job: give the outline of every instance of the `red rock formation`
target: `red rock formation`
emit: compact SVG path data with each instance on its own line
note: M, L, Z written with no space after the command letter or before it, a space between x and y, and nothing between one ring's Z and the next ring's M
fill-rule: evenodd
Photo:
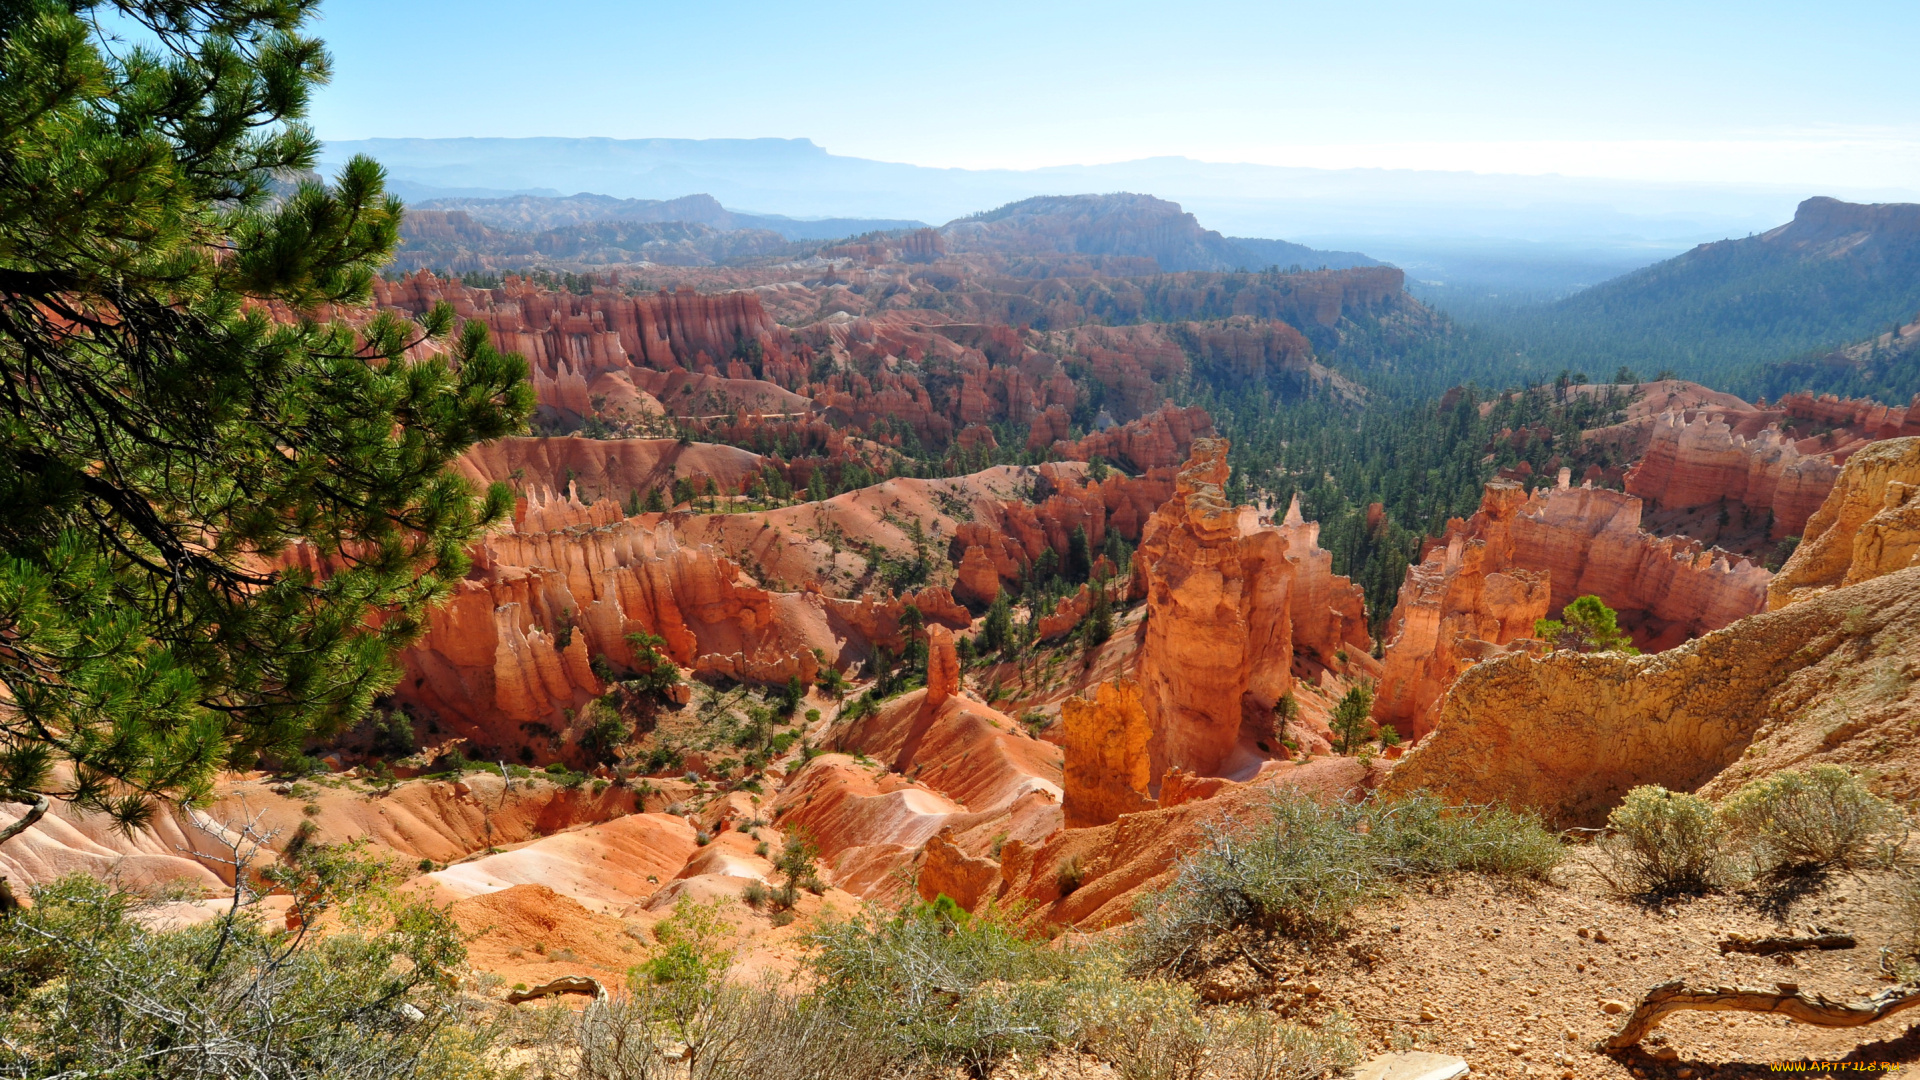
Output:
M1379 723L1394 725L1404 735L1417 740L1431 730L1433 713L1444 693L1462 671L1518 639L1531 637L1535 620L1548 616L1551 597L1547 572L1516 567L1511 524L1527 499L1521 485L1497 480L1489 484L1480 511L1458 531L1450 527L1444 543L1432 545L1421 564L1410 567L1388 625L1383 676L1376 694L1373 716Z
M1725 502L1772 512L1771 538L1800 534L1808 517L1824 499L1840 469L1831 455L1804 455L1793 441L1771 426L1750 439L1737 433L1722 414L1700 412L1690 421L1671 411L1655 419L1645 456L1625 474L1625 490L1663 508L1691 508Z
M1556 612L1580 595L1597 595L1619 612L1641 647L1654 652L1723 626L1763 609L1769 573L1744 559L1733 558L1685 537L1654 537L1639 528L1642 503L1632 496L1606 490L1568 487L1567 471L1562 469L1560 488L1535 490L1512 524L1515 566L1550 572L1552 592L1551 609Z
M601 289L587 296L541 289L520 278L510 278L498 289L476 289L420 272L394 282L375 282L376 305L418 315L444 299L461 318L485 322L499 348L527 356L541 402L580 414L594 380L607 373L690 371L724 375L714 366L757 350L760 377L781 386L797 385L806 376L805 364L788 355L787 337L752 292L701 294L685 290L638 297ZM767 386L769 396L777 396L778 386Z
M1218 775L1258 764L1241 744L1243 718L1269 719L1274 703L1291 687L1296 653L1328 667L1343 664L1338 652L1357 665L1371 663L1362 595L1347 579L1331 575L1331 556L1317 547L1318 526L1302 521L1296 504L1281 527L1260 524L1254 507L1230 507L1222 498L1228 470L1224 440L1199 439L1170 499L1150 520L1135 556L1134 594L1147 598L1148 613L1138 669L1144 708L1155 733L1150 748L1154 785L1171 765L1202 775Z
M927 627L928 649L926 684L926 703L929 708L936 708L960 688L960 672L953 632L946 627L937 624Z
M1684 537L1655 537L1639 528L1642 503L1634 496L1592 487L1570 488L1563 468L1559 487L1526 494L1518 484L1497 480L1488 484L1480 511L1467 520L1452 519L1444 536L1430 542L1421 564L1410 569L1389 624L1383 679L1373 715L1417 739L1431 730L1444 694L1461 672L1531 633L1532 619L1556 613L1579 595L1596 595L1616 610L1641 649L1658 652L1764 609L1770 573Z
M967 625L967 615L942 588L903 598L831 599L816 592L778 593L761 588L711 546L686 543L662 514L625 519L610 501L586 506L575 499L534 496L523 501L511 528L490 535L474 552L475 569L446 605L431 612L426 636L401 656L408 673L394 695L490 749L509 750L525 745L542 755L570 752L574 736L564 717L606 689L591 670L594 656L604 656L617 671L635 663L627 635L640 630L663 637L667 654L682 668L756 682L812 681L819 667L815 649L844 665L878 644L897 650L906 644L900 620L908 603L916 603L929 618Z
M507 482L527 491L563 495L571 481L581 502L591 503L604 498L623 505L631 495L655 489L668 494L676 478L706 478L724 492L739 492L760 473L765 459L735 447L704 443L685 443L672 439L595 440L577 437L554 438L508 438L474 447L455 464L461 473L477 483Z
M1130 679L1100 684L1094 701L1071 697L1061 705L1064 731L1063 809L1067 828L1093 827L1157 805L1149 792L1153 782L1150 746L1154 733L1142 707L1140 687Z
M1858 433L1863 439L1878 440L1920 435L1920 394L1905 408L1862 399L1844 399L1830 394L1817 397L1809 392L1804 391L1783 396L1775 406L1788 416L1822 425L1843 427Z
M1070 442L1062 440L1052 443L1056 456L1073 460L1088 461L1097 456L1135 472L1144 473L1151 469L1177 466L1186 460L1194 438L1212 435L1213 427L1210 416L1199 406L1185 408L1168 404L1140 419Z
M999 595L1001 575L987 549L979 544L967 544L964 549L964 555L957 567L957 578L954 590L958 598L981 607L990 606Z

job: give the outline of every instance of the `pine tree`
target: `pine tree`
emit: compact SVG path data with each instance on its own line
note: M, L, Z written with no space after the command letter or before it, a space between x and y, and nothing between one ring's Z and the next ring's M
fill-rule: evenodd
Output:
M447 466L471 445L519 430L534 406L523 359L494 351L481 324L465 325L446 358L408 359L410 346L453 330L454 313L443 304L415 324L388 313L352 331L329 313L367 300L376 271L397 241L401 210L371 159L353 159L330 186L294 179L312 168L320 143L301 119L330 62L319 41L303 34L313 0L199 0L191 4L114 4L116 23L145 45L106 39L89 1L25 0L0 7L0 505L0 687L13 703L0 716L0 796L34 803L34 812L0 834L4 842L58 798L111 813L128 828L150 815L154 798L204 799L218 770L298 751L304 739L359 719L398 675L390 654L420 632L423 612L466 572L465 547L512 506L505 484L480 497Z
M1582 652L1617 651L1637 656L1639 650L1631 644L1631 636L1618 627L1616 612L1596 596L1589 595L1577 598L1563 608L1561 620L1536 620L1535 637L1547 642L1556 648Z

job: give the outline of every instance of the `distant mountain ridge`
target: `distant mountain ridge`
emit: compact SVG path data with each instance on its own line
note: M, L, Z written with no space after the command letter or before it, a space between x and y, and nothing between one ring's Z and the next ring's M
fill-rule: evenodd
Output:
M960 253L1117 255L1151 258L1167 272L1255 270L1274 265L1339 268L1381 265L1378 261L1356 252L1320 251L1286 241L1231 239L1204 227L1177 203L1140 193L1033 197L948 223L940 230L949 250Z
M870 231L921 228L926 224L917 220L862 218L795 219L779 215L754 215L727 210L715 197L702 193L667 200L629 199L584 192L569 196L551 197L526 194L491 198L434 198L414 204L418 210L464 211L475 221L493 228L535 232L592 222L623 221L649 223L684 222L709 226L720 231L762 229L777 233L787 240L830 240Z
M933 232L920 223L867 219L833 219L811 223L731 211L709 195L697 194L670 200L638 200L583 193L565 197L523 195L495 198L451 198L425 201L405 215L395 267L402 270L429 268L453 272L523 270L547 263L583 267L641 263L687 266L712 265L765 256L812 254L808 240ZM948 223L938 231L945 252L1013 256L1109 256L1138 261L1127 272L1169 272L1259 270L1274 266L1341 269L1382 264L1360 253L1321 251L1283 240L1230 239L1203 227L1176 203L1139 193L1031 198Z

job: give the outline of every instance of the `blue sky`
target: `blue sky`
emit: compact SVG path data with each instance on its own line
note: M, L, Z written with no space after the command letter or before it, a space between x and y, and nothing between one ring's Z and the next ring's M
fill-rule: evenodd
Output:
M416 136L808 137L835 153L937 166L1026 167L1182 155L1208 160L1331 167L1374 166L1841 187L1855 191L1920 189L1920 80L1912 76L1920 3L1239 3L686 3L327 0L318 29L335 54L335 82L317 98L314 123L327 139Z

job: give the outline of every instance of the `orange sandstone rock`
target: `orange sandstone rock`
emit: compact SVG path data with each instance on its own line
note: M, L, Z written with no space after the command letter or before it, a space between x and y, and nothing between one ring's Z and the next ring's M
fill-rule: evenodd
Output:
M1149 609L1138 669L1144 707L1153 729L1151 773L1155 786L1169 765L1207 776L1257 763L1237 760L1244 717L1269 717L1274 704L1291 686L1296 652L1331 668L1343 650L1355 665L1371 664L1361 590L1331 572L1331 556L1317 547L1318 526L1299 517L1297 502L1281 526L1262 525L1255 507L1231 507L1224 501L1227 443L1217 439L1196 439L1190 460L1177 476L1175 494L1149 521L1135 557L1134 596L1144 595Z
M936 708L959 689L960 673L954 636L947 627L936 624L927 627L928 647L926 686L926 703L929 708Z
M1000 882L1000 863L990 858L968 854L953 842L950 827L933 836L924 846L924 856L916 884L917 891L922 899L930 901L942 895L949 897L964 910L973 911L982 899L992 894Z
M1126 679L1100 684L1093 701L1071 697L1061 704L1064 728L1063 808L1068 829L1104 824L1124 814L1151 808L1156 804L1149 791L1153 778L1150 748L1154 733L1142 706L1139 684Z

